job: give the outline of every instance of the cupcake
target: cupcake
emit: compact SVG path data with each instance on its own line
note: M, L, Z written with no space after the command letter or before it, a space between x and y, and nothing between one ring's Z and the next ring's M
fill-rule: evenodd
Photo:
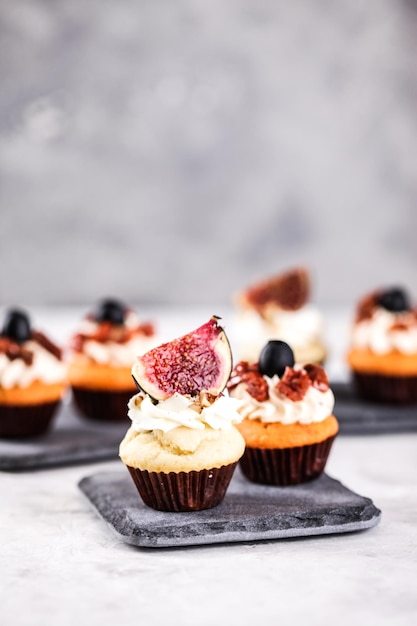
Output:
M396 287L377 290L363 297L358 304L356 315L352 328L350 349L347 358L358 394L364 399L383 403L408 404L417 402L417 309L412 307L409 296L404 289Z
M223 500L236 466L244 451L244 439L234 425L242 420L237 408L240 402L229 397L225 388L231 369L232 360L229 341L215 316L209 322L189 334L162 345L139 357L131 370L140 390L129 402L128 413L132 423L120 445L120 457L127 468L144 503L151 508L163 511L195 511L212 508Z
M308 271L304 268L296 268L266 279L251 286L236 296L235 301L237 312L235 324L236 342L237 351L240 359L252 362L256 361L262 348L268 340L281 340L291 345L294 352L296 362L324 363L326 356L326 350L323 340L323 319L318 309L310 301L310 279Z
M307 482L319 476L324 470L333 441L338 432L338 423L333 414L334 400L324 368L318 364L294 364L294 354L288 344L279 340L267 342L257 362L240 361L233 370L228 385L230 395L242 402L239 411L243 419L237 426L245 440L246 448L240 464L243 473L252 482L270 485L286 486Z
M0 336L0 438L22 439L39 436L47 432L67 387L66 368L62 359L62 351L45 334L31 327L30 320L26 312L14 309L7 311Z
M127 403L136 387L131 375L131 367L137 355L142 354L155 345L157 341L153 324L148 322L142 323L135 312L118 300L106 299L99 303L95 311L88 314L80 325L70 344L71 354L69 358L69 378L74 402L76 407L83 416L94 420L110 422L127 421L126 410Z

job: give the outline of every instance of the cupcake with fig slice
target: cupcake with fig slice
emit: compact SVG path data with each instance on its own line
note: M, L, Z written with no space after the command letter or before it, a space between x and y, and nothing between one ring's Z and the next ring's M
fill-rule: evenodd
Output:
M333 414L334 396L330 388L325 370L318 364L295 364L293 351L288 344L280 340L271 340L264 347L257 362L240 361L233 369L228 384L229 394L241 402L239 411L243 419L237 427L245 439L246 448L240 464L243 473L251 482L279 486L294 485L306 482L318 477L324 470L333 442L338 432L338 422Z
M131 368L137 355L142 354L158 343L154 323L141 321L133 309L117 299L104 299L98 303L97 307L84 318L70 341L69 376L74 404L83 417L100 422L114 422L127 421L126 412L127 403L136 387L131 375Z
M216 317L212 317L206 324L179 338L161 345L138 357L131 371L140 391L130 399L128 414L132 424L120 446L120 456L128 470L144 503L151 508L163 511L196 511L214 507L223 500L236 466L244 451L244 439L235 426L242 419L236 408L241 404L228 396L226 385L231 371L232 359L229 342Z
M25 311L18 309L9 309L6 314L0 335L0 437L10 439L25 439L45 434L49 429L67 388L67 370L62 358L62 350L42 332L32 328L30 317Z
M323 339L323 318L317 307L310 300L311 285L310 275L306 268L298 267L270 277L249 286L234 298L237 311L235 323L236 347L240 360L256 361L262 348L268 340L282 340L291 345L294 352L296 363L311 362L323 364L326 358L326 349Z
M410 404L417 403L417 309L406 290L400 286L376 290L362 297L358 304L351 332L351 343L347 358L358 394L366 400L384 403L401 404Z

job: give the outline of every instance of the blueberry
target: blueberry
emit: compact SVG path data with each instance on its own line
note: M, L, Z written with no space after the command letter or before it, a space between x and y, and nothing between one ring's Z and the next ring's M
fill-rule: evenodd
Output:
M294 363L294 355L292 350L288 344L280 340L270 340L262 350L260 356L258 365L260 373L269 377L273 377L276 373L280 378L283 374L287 366L293 367Z
M31 335L31 330L29 318L25 312L15 309L9 310L4 321L1 335L10 339L20 344L23 343L29 339Z
M395 287L387 290L382 293L379 298L378 304L385 309L392 312L397 312L406 311L411 309L409 298L407 294L403 289Z
M109 322L115 325L123 325L125 317L126 309L125 305L119 301L114 299L106 299L101 302L98 307L94 315L94 319L98 322Z

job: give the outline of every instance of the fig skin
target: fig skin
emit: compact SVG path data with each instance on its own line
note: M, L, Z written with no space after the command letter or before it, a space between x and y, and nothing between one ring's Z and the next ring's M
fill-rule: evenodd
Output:
M170 342L161 345L138 357L132 368L132 375L138 387L156 401L162 400L171 396L176 392L182 395L199 396L201 391L209 391L215 394L221 393L225 388L232 369L232 356L229 341L223 329L218 323L218 317L212 316L208 322L195 330Z

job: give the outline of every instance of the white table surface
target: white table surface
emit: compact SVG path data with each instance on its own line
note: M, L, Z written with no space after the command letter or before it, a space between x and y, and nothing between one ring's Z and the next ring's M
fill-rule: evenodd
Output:
M242 625L281 624L336 625L372 623L380 625L417 623L417 434L365 436L338 436L325 471L351 489L370 498L382 512L381 524L372 529L356 533L298 539L171 549L139 549L123 543L99 517L77 487L80 478L105 470L124 469L120 461L28 472L0 474L0 624L5 626L74 625L104 626L117 624ZM346 376L343 356L347 339L346 332L348 317L344 312L330 311L327 316L328 339L332 350L327 369L334 379ZM167 339L177 336L203 323L213 311L171 311L152 311ZM65 340L74 328L79 310L36 311L37 325L51 330L56 339ZM230 318L224 314L226 330L230 329Z

